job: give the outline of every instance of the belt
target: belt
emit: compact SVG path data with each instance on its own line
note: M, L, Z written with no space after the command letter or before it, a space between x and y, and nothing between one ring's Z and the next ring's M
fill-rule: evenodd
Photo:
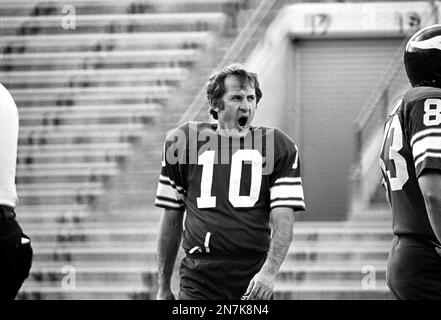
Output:
M0 223L5 223L11 220L15 219L16 215L13 208L5 205L0 205Z

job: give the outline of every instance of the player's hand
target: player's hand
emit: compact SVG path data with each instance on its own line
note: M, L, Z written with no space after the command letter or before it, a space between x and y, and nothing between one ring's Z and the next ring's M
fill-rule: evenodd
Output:
M170 288L166 289L158 289L158 290L156 298L158 300L176 300L175 297L170 289Z
M255 275L250 282L246 292L243 297L243 300L270 300L273 294L276 275L262 271L261 271Z
M441 248L439 247L435 247L435 251L437 252L440 257L441 255Z

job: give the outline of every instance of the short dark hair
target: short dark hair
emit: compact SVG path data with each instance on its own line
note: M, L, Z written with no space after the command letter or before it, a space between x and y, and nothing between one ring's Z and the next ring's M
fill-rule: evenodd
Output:
M262 93L259 87L259 83L258 81L257 74L247 71L243 65L238 63L233 63L224 68L219 71L214 72L209 78L206 91L208 102L209 100L209 109L208 111L213 117L216 121L218 119L218 115L216 111L211 107L213 106L223 108L223 103L222 98L226 92L225 82L225 78L230 75L235 75L239 80L242 87L249 83L253 84L255 91L256 99L256 103L258 103L262 97Z

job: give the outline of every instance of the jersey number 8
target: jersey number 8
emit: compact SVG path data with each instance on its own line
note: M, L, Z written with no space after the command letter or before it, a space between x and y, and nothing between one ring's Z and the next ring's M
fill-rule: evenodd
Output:
M401 190L403 186L407 181L409 177L408 174L406 160L399 152L403 147L403 135L399 118L396 114L385 133L383 142L384 162L381 160L381 167L387 176L390 186L391 191Z
M425 112L423 117L423 121L424 125L429 126L439 125L441 122L441 100L439 99L426 99L424 103L424 110Z

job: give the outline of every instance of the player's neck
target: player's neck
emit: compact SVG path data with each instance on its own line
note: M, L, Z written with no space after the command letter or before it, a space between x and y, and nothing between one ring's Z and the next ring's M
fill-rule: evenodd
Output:
M231 137L238 137L236 138L244 137L250 132L250 128L245 128L238 130L240 129L234 128L229 128L221 127L219 124L216 131L219 135Z

